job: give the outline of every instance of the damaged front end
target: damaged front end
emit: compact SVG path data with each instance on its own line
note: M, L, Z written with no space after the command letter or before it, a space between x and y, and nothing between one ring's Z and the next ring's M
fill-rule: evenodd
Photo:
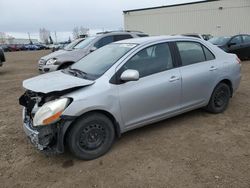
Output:
M23 122L24 130L27 135L30 139L33 144L40 150L48 152L62 153L64 150L64 136L67 129L75 118L76 117L70 116L64 116L63 113L65 109L69 106L73 99L69 98L64 98L63 95L74 91L84 87L92 85L95 81L85 79L76 77L66 73L63 71L57 71L50 73L41 75L23 81L23 86L27 91L20 97L19 102L24 108L23 111Z
M50 122L46 122L46 125L37 125L33 122L36 122L35 117L38 111L45 105L52 101L54 101L66 92L70 91L59 92L46 94L33 92L28 90L19 98L20 105L24 106L23 111L23 128L26 134L30 140L32 144L34 144L36 148L47 153L60 153L64 152L64 135L67 129L74 119L74 117L71 117L60 115L60 119L58 116L58 119Z

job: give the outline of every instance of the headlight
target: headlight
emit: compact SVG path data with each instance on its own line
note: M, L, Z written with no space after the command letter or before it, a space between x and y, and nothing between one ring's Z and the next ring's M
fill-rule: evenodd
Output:
M63 99L59 99L45 103L36 113L33 120L33 125L36 126L41 126L50 124L55 122L58 121L62 113L70 103L70 99L66 98L61 98Z
M57 59L52 58L54 59L49 59L46 63L46 65L54 65L52 64L56 63Z

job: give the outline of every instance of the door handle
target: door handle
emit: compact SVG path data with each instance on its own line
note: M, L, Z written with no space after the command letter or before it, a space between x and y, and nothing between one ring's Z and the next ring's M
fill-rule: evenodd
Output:
M214 71L218 69L214 66L211 66L210 69L210 71Z
M179 80L180 78L176 76L171 76L171 79L170 77L169 82L173 82Z

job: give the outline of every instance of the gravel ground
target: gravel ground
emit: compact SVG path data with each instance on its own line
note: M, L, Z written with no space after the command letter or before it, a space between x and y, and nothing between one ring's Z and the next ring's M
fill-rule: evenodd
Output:
M135 187L147 188L152 187L188 187L192 188L199 187L221 187L250 188L250 182L250 62L242 62L243 77L240 88L231 101L228 110L222 114L216 115L209 114L202 110L197 110L154 124L124 134L114 145L110 152L98 159L91 161L81 161L76 159L68 153L54 156L46 156L35 149L29 142L22 130L21 108L18 104L18 98L24 92L22 88L22 81L37 74L37 62L40 57L48 53L48 51L40 51L36 52L20 52L6 53L7 63L0 70L0 183L0 187L92 187L102 188Z

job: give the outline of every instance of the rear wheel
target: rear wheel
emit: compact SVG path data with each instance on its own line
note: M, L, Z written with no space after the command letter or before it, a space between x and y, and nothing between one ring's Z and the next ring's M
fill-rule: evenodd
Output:
M86 160L91 160L99 157L106 153L111 147L113 143L115 136L114 127L112 122L109 118L104 115L100 113L92 113L87 115L80 118L73 126L68 135L67 139L68 147L72 154L81 159Z
M231 94L231 93L230 89L228 85L224 83L219 83L214 90L210 99L209 103L206 108L206 110L212 113L220 113L226 110L227 106L228 106Z

